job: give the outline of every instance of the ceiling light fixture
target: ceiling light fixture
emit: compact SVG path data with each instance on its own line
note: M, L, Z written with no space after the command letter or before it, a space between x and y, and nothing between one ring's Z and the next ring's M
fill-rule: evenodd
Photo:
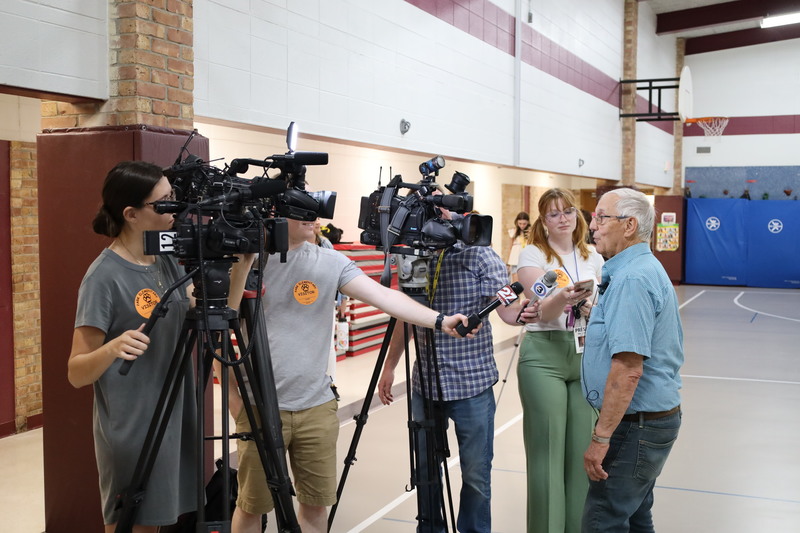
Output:
M785 25L791 24L800 23L800 12L796 13L792 13L784 15L772 16L768 16L762 19L761 24L761 28L768 28Z

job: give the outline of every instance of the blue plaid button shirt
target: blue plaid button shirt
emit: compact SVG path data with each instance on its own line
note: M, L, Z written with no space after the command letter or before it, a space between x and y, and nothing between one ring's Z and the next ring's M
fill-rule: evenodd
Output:
M476 313L496 297L496 292L509 282L505 264L490 246L469 246L458 243L445 251L436 285L432 308L448 315L459 313L468 315ZM483 326L474 339L456 339L440 331L435 331L435 345L442 390L442 399L450 401L474 397L496 383L499 376L493 352L492 330L488 317L483 319ZM416 328L421 352L414 364L413 387L415 392L423 393L419 373L420 358L430 360L430 352L425 339L424 328ZM428 393L428 384L434 384L432 372L428 365L423 364L423 376L426 390L424 396L439 400L438 390L434 385L432 395ZM430 275L435 276L437 257L432 257L429 271Z

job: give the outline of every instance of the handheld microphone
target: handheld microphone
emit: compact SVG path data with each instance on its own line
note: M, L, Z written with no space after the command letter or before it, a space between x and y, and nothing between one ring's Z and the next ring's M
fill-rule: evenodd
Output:
M539 300L543 300L555 286L558 277L556 272L551 270L547 272L534 282L531 288L532 295L531 302L532 303Z
M548 271L535 281L531 288L532 296L529 305L535 302L545 299L555 286L557 281L558 276L555 271ZM524 311L524 308L517 317L516 321L518 324L525 325L525 322L521 321L521 316Z
M468 326L465 327L462 322L456 326L456 330L463 338L471 331L487 316L495 309L501 305L507 306L518 299L518 295L525 289L519 281L503 287L497 291L497 298L491 302L477 313L473 314L468 317Z

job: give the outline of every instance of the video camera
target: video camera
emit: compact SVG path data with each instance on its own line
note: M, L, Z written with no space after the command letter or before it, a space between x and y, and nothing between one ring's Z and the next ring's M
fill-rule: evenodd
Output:
M423 178L418 184L403 183L401 175L396 175L386 187L380 187L367 197L362 197L358 226L361 230L361 243L383 248L386 253L394 252L391 247L397 245L403 245L419 250L436 250L450 247L460 240L469 245L486 246L491 244L492 216L469 214L473 206L473 197L464 191L471 180L466 174L456 171L446 189L453 194L447 195L442 194L434 178L445 165L443 156L437 156L422 163L419 168ZM458 214L468 214L447 219L442 217L441 207ZM412 191L407 197L396 194L400 188L407 188Z
M145 231L145 253L152 255L161 254L173 254L182 259L214 259L233 254L258 253L269 234L267 253L286 252L288 248L288 235L286 218L309 221L319 218L333 218L336 193L331 191L309 192L305 190L306 165L326 165L329 154L321 152L295 152L297 132L293 121L287 131L288 152L263 159L235 159L222 170L189 153L186 148L198 130L192 132L180 152L175 164L163 170L172 185L175 199L153 202L153 209L158 213L175 213L175 220L172 231ZM251 165L262 167L265 175L252 179L241 178L236 175L246 172ZM268 169L278 169L279 173L274 178L267 175ZM189 155L181 161L184 151Z

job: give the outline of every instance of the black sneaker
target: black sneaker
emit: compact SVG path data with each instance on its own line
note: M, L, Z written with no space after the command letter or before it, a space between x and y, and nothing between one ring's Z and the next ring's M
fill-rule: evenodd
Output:
M340 401L341 399L336 386L332 383L330 386L336 400L336 401Z

